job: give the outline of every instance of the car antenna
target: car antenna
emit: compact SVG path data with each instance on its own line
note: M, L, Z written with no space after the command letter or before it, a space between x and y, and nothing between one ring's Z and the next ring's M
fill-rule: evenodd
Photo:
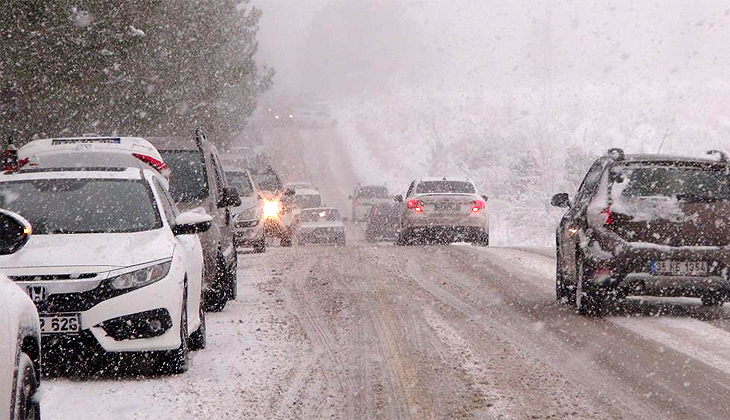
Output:
M663 138L656 153L659 154L668 136L669 132L669 128L666 129L666 130Z

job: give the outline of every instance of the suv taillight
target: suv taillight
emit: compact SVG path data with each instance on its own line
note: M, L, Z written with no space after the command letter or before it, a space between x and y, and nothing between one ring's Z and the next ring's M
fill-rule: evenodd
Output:
M413 199L415 200L410 200L407 202L407 206L410 210L411 209L417 213L422 213L423 211L422 203L418 200Z
M614 220L613 218L613 214L610 208L611 207L607 207L598 214L604 218L603 221L602 219L604 226L608 226L612 224Z
M486 207L486 202L483 200L475 200L471 209L471 213L476 213L480 211L481 209L485 209Z

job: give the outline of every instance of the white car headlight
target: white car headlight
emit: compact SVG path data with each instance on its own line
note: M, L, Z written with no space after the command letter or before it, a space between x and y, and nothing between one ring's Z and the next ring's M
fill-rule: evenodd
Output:
M113 288L119 290L139 288L151 284L164 278L168 275L171 265L171 259L163 262L155 264L139 269L120 274L115 276L113 272L110 283Z

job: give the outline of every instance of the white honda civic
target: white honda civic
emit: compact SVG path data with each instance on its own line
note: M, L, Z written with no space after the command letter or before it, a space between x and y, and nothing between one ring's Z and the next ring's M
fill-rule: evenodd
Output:
M153 362L157 372L178 373L187 370L189 349L203 348L205 344L205 320L201 305L203 257L200 241L195 234L207 230L211 222L210 216L196 212L179 213L166 188L166 180L153 168L31 169L0 176L0 207L14 211L30 221L34 231L22 252L0 257L0 270L26 290L38 309L43 341L44 361L52 361L73 354L84 358L98 355L140 353Z

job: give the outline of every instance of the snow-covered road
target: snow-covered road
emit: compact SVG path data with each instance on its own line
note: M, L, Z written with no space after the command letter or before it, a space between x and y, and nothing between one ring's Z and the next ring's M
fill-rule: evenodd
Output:
M349 247L274 248L262 255L240 255L239 298L221 313L209 315L209 348L195 354L190 372L175 377L86 381L55 379L44 382L42 396L44 415L50 419L98 418L179 419L220 418L285 419L300 418L383 419L557 418L590 419L608 418L649 419L730 418L730 313L725 309L704 309L694 300L629 300L611 318L591 319L580 317L553 301L554 261L549 249L478 248L469 246L427 247L398 247L353 241ZM351 233L361 234L358 227L350 226Z

